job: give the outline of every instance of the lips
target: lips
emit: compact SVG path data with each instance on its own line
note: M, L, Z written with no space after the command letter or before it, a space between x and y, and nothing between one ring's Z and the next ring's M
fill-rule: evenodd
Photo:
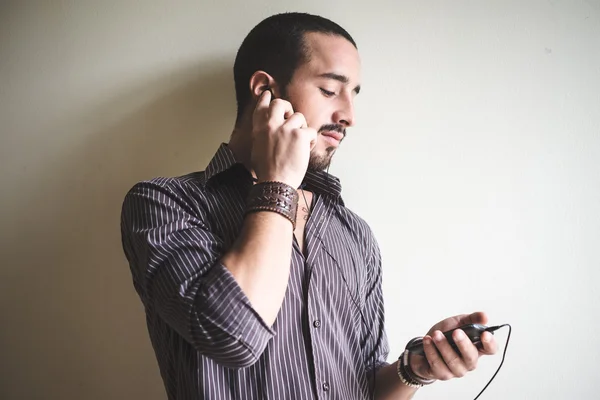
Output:
M344 135L344 134L339 132L333 131L322 132L323 136L324 136L332 138L338 141L339 142L343 139Z

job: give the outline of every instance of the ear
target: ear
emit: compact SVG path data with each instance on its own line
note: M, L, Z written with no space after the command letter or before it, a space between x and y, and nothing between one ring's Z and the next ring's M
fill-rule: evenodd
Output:
M273 98L277 98L281 97L281 93L277 84L273 77L269 74L263 71L257 71L251 76L249 84L253 99L256 101L262 94L265 90L270 89L273 95Z

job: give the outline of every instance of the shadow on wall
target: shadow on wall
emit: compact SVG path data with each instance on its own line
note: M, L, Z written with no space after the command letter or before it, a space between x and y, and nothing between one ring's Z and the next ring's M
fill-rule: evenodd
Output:
M0 392L2 398L53 399L163 399L165 395L146 329L142 305L134 291L128 266L122 251L119 226L122 201L128 189L137 181L157 176L171 176L204 169L220 143L228 140L235 117L235 100L230 61L201 65L148 82L103 104L94 106L84 115L77 115L56 129L73 131L79 145L68 154L58 154L35 176L30 203L19 204L16 218L18 229L12 232L3 252L9 271L3 283L5 300L1 304L3 319L1 334L3 387Z

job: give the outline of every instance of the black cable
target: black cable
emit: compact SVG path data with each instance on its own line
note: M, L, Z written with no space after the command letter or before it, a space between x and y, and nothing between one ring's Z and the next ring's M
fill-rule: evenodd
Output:
M375 341L371 333L371 331L362 311L358 301L354 297L347 281L343 272L336 259L328 250L323 240L319 234L316 235L320 242L323 249L331 258L334 262L341 275L347 290L352 301L355 307L358 311L360 315L362 323L366 331L369 335L369 338L375 346ZM374 399L375 397L376 380L375 357L375 349L374 349L371 356L372 364L373 381L372 388L371 398ZM304 189L305 185L304 184L300 188L308 211L312 208L308 206L308 203L304 193ZM360 292L357 280L357 294ZM315 203L313 201L311 205Z
M369 326L358 302L354 297L348 283L342 270L337 261L329 252L325 246L321 238L319 237L324 251L332 258L341 275L347 289L350 297L352 301L359 313L361 318L361 321L369 335L369 339L372 340L374 347L376 342L374 338L371 333ZM376 380L375 357L375 348L374 348L371 355L372 365L371 369L373 374L373 382L372 389L371 398L375 399Z
M358 301L354 299L352 292L341 268L335 258L328 250L322 238L317 234L318 239L321 243L323 250L332 258L342 277L351 299L359 313L363 324L369 334L369 338L376 344L368 325L359 305ZM492 382L500 370L503 365L508 347L512 329L511 324L503 324L496 326L489 327L485 330L491 333L506 326L509 328L509 331L500 365L492 377L481 391L473 400L477 400ZM372 395L370 397L375 398L376 379L375 362L375 351L373 351L372 358L373 384ZM329 183L329 164L327 167L326 182ZM305 195L302 191L305 203L309 209ZM359 293L358 282L357 283L357 294ZM302 184L301 189L302 189L306 186ZM336 212L340 213L336 207ZM354 264L355 269L356 271L356 266Z
M503 356L500 364L498 368L490 380L477 396L476 396L474 400L477 400L481 395L487 388L489 386L500 370L504 362L512 330L512 328L510 324L505 324L497 326L489 327L485 330L492 333L497 330L508 325L509 331L507 339L503 353Z

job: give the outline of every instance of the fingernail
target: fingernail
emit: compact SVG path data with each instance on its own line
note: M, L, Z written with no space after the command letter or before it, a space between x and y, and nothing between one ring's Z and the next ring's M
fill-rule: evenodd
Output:
M434 334L433 339L438 342L439 342L443 339L443 335L440 331L436 331Z
M492 340L491 339L490 335L486 335L484 333L481 337L481 341L487 343L488 343Z
M463 331L461 330L457 330L455 334L455 339L461 341L459 340L463 340L465 337L465 335Z
M430 345L432 342L432 341L431 337L427 336L426 335L423 339L423 343L426 344Z

